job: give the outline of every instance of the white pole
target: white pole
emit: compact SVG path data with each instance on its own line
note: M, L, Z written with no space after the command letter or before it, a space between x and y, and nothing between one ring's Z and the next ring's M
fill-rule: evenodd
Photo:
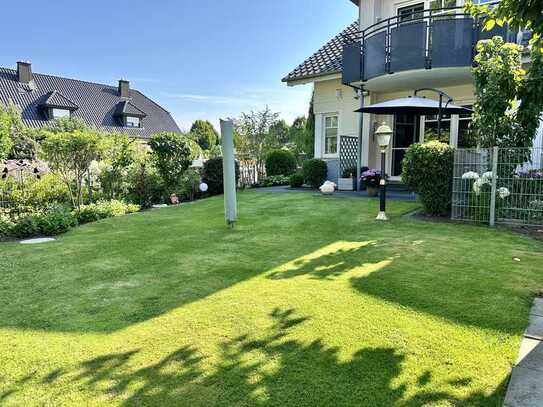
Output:
M235 170L234 148L233 141L233 120L220 120L221 136L221 141L223 156L223 174L224 196L225 218L226 222L229 226L233 227L237 217L236 187Z

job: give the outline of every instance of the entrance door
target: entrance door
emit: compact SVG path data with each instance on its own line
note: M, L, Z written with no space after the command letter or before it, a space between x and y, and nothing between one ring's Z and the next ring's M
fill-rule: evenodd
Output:
M397 115L395 119L395 128L392 142L391 161L391 166L390 175L392 180L399 180L402 172L402 161L405 155L406 150L410 145L419 141L419 117L415 115Z

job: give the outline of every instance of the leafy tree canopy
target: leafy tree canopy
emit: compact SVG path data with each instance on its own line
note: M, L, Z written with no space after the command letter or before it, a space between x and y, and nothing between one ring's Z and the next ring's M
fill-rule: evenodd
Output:
M99 159L106 146L104 138L97 130L77 130L70 132L59 132L55 133L48 131L42 132L45 138L42 144L42 150L43 157L48 163L52 171L57 174L61 178L68 188L73 206L79 208L83 201L83 180L92 162Z
M183 174L189 167L192 161L192 157L191 140L181 134L170 132L162 132L152 136L149 145L152 150L153 159L156 167L164 182L168 192L172 192L178 184Z
M219 137L218 133L214 127L209 121L205 120L196 120L192 125L189 134L189 138L190 138L199 144L200 147L204 150L209 150L218 144Z
M12 123L11 118L4 107L0 104L0 160L6 159L12 147L11 131Z
M522 48L515 44L505 43L501 37L495 37L490 40L480 41L477 45L476 65L473 70L475 82L475 90L476 102L474 106L473 125L476 130L479 144L485 147L499 146L504 147L530 147L539 124L540 113L543 109L543 99L542 90L543 72L541 58L533 65L529 73L522 69L521 56Z

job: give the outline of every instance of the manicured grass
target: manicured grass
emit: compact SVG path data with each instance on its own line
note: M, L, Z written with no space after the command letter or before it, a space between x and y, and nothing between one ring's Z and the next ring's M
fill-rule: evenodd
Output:
M339 406L500 405L511 366L515 359L533 295L543 287L542 244L512 233L475 226L431 223L399 218L415 205L399 201L389 204L390 223L375 222L376 200L324 197L308 193L264 193L251 191L239 194L240 221L233 231L224 226L221 197L183 206L110 219L73 230L55 242L31 247L8 242L0 245L0 404L19 406L35 405L286 406Z

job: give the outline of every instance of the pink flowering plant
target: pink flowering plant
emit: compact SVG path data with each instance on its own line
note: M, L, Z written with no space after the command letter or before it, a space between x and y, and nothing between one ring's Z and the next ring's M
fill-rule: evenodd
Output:
M365 186L368 187L378 187L381 179L381 173L379 170L373 169L368 169L361 174L361 179Z

